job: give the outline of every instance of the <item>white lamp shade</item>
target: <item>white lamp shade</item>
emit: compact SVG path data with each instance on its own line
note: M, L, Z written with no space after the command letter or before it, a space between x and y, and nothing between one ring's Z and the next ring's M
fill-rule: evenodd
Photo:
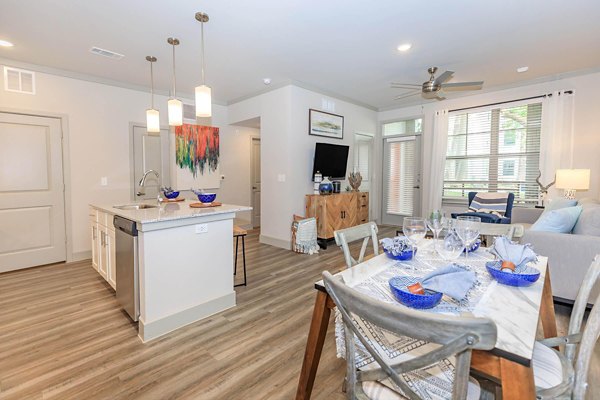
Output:
M590 183L590 169L560 169L556 171L556 186L558 189L583 190L588 190Z
M183 109L182 102L176 99L170 99L168 102L168 117L170 126L181 126L183 123Z
M196 116L204 118L211 117L212 113L211 98L211 88L205 85L195 87Z
M146 109L147 123L147 132L150 133L160 133L159 111L154 109L148 109L147 111Z

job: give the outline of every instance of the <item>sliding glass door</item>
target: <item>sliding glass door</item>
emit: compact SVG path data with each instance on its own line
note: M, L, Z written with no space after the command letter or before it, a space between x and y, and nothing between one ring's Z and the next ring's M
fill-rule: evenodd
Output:
M422 213L420 209L421 197L421 173L420 169L421 135L410 135L384 138L383 195L382 224L401 226L405 216L418 216Z

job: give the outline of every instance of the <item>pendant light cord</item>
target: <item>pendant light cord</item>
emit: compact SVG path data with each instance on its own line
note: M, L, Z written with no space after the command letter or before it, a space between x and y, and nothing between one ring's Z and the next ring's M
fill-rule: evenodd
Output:
M173 52L173 98L175 99L177 98L176 93L176 82L175 63L175 44L174 42L172 46Z
M202 83L204 86L205 82L205 65L204 46L204 22L202 19L201 24L201 43L202 63L202 67L201 71L202 79Z
M153 80L153 62L151 61L150 60L151 78L151 108L154 109L154 97Z

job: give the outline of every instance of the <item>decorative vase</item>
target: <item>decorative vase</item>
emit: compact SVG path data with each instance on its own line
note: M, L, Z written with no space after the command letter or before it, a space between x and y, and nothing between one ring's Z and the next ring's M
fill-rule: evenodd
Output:
M348 177L348 181L354 192L358 192L362 181L362 177L360 173L361 172L351 172Z
M332 182L327 178L329 177L325 177L321 183L319 185L319 193L322 195L330 195L333 191L333 186Z

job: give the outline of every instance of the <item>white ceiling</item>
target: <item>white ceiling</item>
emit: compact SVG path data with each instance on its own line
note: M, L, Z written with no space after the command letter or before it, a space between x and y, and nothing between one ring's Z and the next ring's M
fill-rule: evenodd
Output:
M270 77L274 85L296 81L378 108L414 103L415 99L398 102L392 99L403 91L389 88L390 81L419 83L427 79L426 67L433 66L456 71L453 81L485 80L484 88L509 85L571 71L600 68L600 2L593 0L457 0L380 0L374 1L324 0L207 0L202 2L187 0L170 1L160 0L3 0L0 9L0 38L14 42L14 48L0 48L0 57L57 68L117 81L130 85L149 86L149 68L144 56L153 55L158 58L155 71L157 89L169 90L171 75L171 49L165 40L172 35L182 40L177 49L178 92L192 93L200 78L200 24L193 18L196 11L208 12L211 21L205 26L207 84L213 87L213 97L224 104L266 89L261 79ZM112 60L88 53L93 45L126 55L122 60ZM400 53L395 49L402 42L412 42L413 48L408 53ZM528 73L517 74L516 67L529 66Z

